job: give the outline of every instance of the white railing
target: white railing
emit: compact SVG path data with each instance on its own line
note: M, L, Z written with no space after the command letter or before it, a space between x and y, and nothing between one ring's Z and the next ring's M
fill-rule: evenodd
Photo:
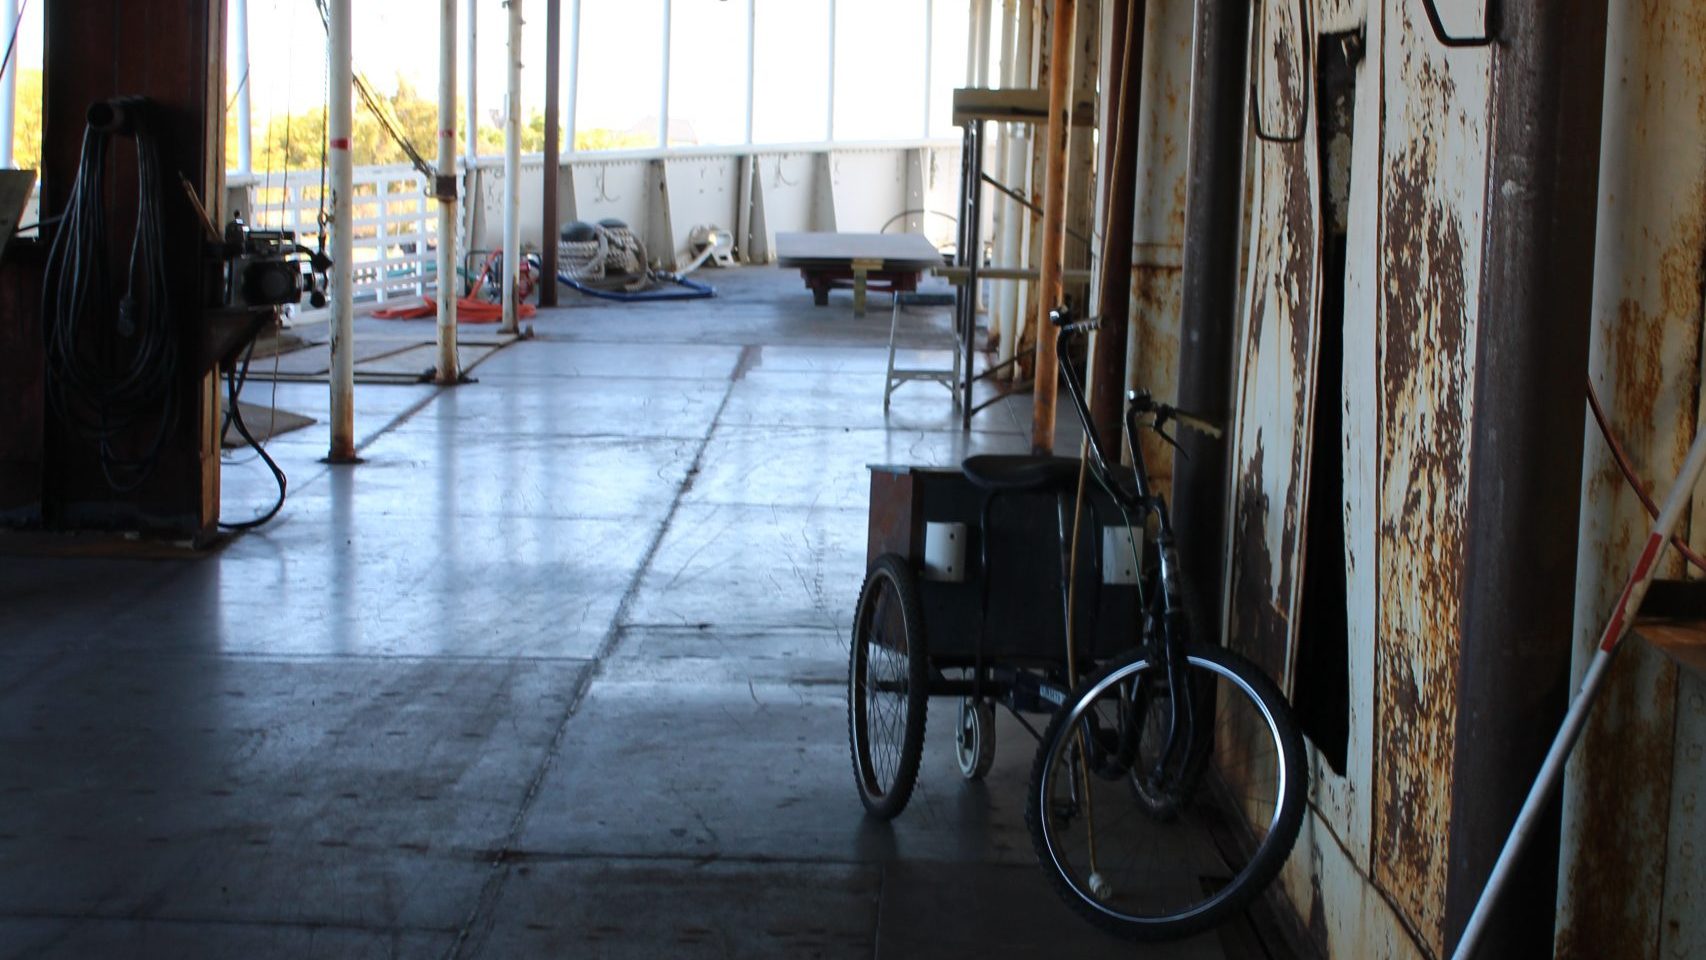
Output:
M424 178L410 166L358 166L354 173L354 293L357 299L382 302L401 296L424 295L436 279L436 235L437 215ZM294 230L304 244L313 246L319 231L322 179L319 170L271 175L231 175L228 181L232 204L253 227Z

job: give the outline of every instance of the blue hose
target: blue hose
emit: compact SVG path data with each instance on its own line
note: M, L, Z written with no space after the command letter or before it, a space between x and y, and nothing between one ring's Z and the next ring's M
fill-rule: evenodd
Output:
M709 285L697 282L682 276L670 274L657 274L653 278L669 280L683 288L671 290L650 290L633 292L604 290L588 286L560 272L558 278L560 282L585 295L618 302L663 301L692 300L716 297L716 290Z

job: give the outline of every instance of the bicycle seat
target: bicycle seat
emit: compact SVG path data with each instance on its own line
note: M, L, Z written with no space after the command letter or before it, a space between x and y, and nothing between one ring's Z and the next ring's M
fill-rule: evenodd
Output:
M962 471L972 483L987 490L1003 492L1042 492L1070 490L1075 487L1081 463L1077 458L1031 455L977 455L962 461Z

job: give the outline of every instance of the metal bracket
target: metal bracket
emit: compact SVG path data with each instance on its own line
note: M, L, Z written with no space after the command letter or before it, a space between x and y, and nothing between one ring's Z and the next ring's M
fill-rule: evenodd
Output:
M1433 33L1438 43L1449 48L1471 48L1491 46L1500 42L1494 26L1495 21L1494 12L1496 0L1483 0L1483 32L1481 36L1466 37L1454 36L1446 33L1437 5L1437 0L1420 0Z

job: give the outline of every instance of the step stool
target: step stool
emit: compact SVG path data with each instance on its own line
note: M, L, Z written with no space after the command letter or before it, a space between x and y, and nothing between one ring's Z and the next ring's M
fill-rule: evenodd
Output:
M896 341L900 317L904 307L909 305L930 306L954 306L955 295L950 293L898 292L894 294L888 350L887 373L883 407L886 415L890 406L890 398L899 385L911 381L931 381L940 383L950 391L956 410L960 403L956 388L960 378L960 354L957 337L949 330L947 348L953 359L952 365L946 369L924 368L895 368Z

